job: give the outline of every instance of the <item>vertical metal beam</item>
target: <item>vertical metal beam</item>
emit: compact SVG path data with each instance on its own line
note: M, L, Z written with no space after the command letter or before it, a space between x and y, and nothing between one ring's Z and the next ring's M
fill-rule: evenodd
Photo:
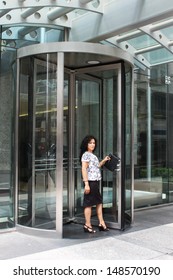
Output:
M56 142L56 175L55 179L56 189L56 230L59 237L62 238L63 236L63 104L64 82L64 54L65 53L61 52L57 54L57 130L56 137L57 135Z
M135 222L134 221L134 72L132 68L131 86L131 109L130 107L131 113L131 166L132 164L131 169L131 223Z
M17 59L17 74L16 81L17 79L16 92L16 100L15 117L15 125L14 146L15 151L14 149L15 156L14 154L15 162L15 171L14 169L15 175L15 184L14 188L15 192L14 203L14 221L15 225L17 224L18 220L18 167L19 169L18 162L18 138L19 120L18 116L19 112L19 87L20 63L19 59Z
M121 159L122 157L121 151L122 147L121 132L122 121L121 123L122 107L122 84L121 80L122 80L121 66L119 64L118 73L118 86L117 91L118 89L117 104L117 119L118 117L117 124L117 147L118 155ZM121 229L121 215L122 217L121 208L121 200L122 200L121 196L122 180L121 182L122 174L122 168L120 168L120 170L117 174L117 181L116 183L118 191L118 223L120 226Z
M72 71L70 75L70 85L69 104L69 165L68 184L68 195L69 213L69 217L71 220L74 216L74 212L75 190L74 183L75 185L74 178L74 170L75 166L74 151L74 130L75 124L74 126L75 110L75 73Z
M35 137L36 125L36 90L37 72L37 63L35 59L33 60L35 61L31 63L34 63L34 74L33 85L33 89L34 95L33 93L32 116L32 121L33 119L32 128L32 227L36 226L35 225L36 205L36 185L36 180L35 163L35 141L36 135Z
M44 43L45 41L46 28L45 27L41 27L40 30L40 43Z
M147 122L147 131L148 129L147 134L147 180L150 181L151 181L151 90L150 83L148 80L147 89L147 108L148 112L147 115L148 113ZM150 71L148 68L148 77L150 77Z

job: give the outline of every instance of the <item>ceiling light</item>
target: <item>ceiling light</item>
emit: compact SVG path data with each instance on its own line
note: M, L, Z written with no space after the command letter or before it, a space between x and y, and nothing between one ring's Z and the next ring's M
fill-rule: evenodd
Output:
M97 60L90 60L86 62L91 65L98 64L101 62Z

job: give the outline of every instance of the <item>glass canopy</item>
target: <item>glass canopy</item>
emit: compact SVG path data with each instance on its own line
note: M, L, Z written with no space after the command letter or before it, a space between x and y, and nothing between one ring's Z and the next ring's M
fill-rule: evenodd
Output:
M138 64L144 67L150 68L152 66L173 61L173 16L169 16L173 14L173 4L172 0L155 0L151 2L150 0L141 1L135 0L124 0L120 1L116 0L63 0L59 1L45 0L40 1L32 0L17 0L13 1L8 0L1 1L0 10L1 45L6 47L19 48L26 45L48 42L65 41L83 41L94 42L113 45L116 47L121 48L132 54Z

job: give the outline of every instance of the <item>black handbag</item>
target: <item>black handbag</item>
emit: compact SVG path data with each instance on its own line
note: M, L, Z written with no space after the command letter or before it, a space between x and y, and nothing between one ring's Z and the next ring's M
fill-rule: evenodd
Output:
M114 171L119 171L120 169L120 164L121 160L120 159L117 155L111 154L109 154L110 160L106 161L105 165L104 166L109 170L113 172Z

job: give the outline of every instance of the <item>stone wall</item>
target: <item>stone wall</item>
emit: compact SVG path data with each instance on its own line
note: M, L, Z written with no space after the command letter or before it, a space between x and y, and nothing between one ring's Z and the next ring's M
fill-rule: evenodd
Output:
M0 170L9 170L11 165L11 156L12 130L12 115L13 107L12 86L11 88L12 81L11 76L8 72L5 76L0 76Z

